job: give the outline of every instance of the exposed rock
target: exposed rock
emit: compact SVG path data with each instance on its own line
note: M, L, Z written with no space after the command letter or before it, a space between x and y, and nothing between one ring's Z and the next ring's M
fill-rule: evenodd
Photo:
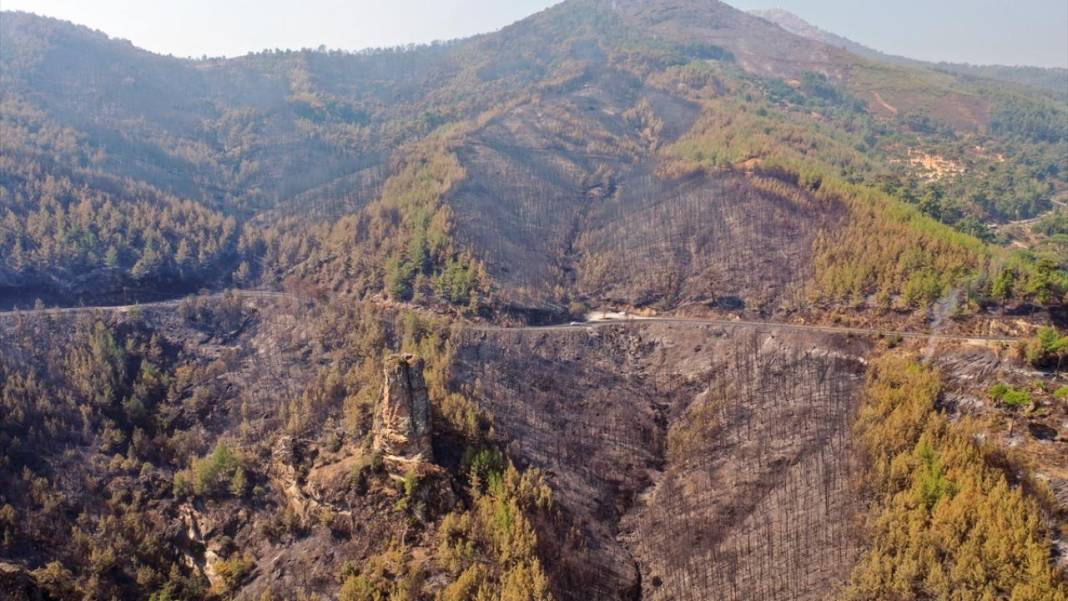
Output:
M296 482L298 475L296 467L297 458L296 441L292 436L285 435L280 437L278 441L274 446L272 450L272 460L271 464L272 472L285 481Z
M423 373L423 360L415 355L405 354L389 356L385 362L383 396L376 409L373 430L373 448L382 453L391 462L433 462L431 440L430 403Z
M213 587L223 586L223 580L215 568L215 564L220 558L218 553L219 545L216 535L217 527L206 513L199 511L192 503L186 503L178 507L178 513L185 530L184 534L188 542L188 549L183 554L184 563L192 570L198 572L207 578Z

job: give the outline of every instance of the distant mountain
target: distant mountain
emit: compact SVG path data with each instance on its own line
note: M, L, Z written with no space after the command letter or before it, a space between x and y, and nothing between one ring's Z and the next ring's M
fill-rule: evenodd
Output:
M1024 85L1054 93L1063 98L1068 98L1068 69L1060 68L1046 68L1027 66L977 65L943 62L933 63L889 54L870 48L845 37L822 29L806 21L795 14L783 9L751 10L753 14L776 24L794 34L832 46L844 49L859 55L876 60L890 62L902 65L928 67L962 75L991 79Z
M1020 84L1050 92L1062 99L1068 99L1068 69L1062 68L1047 68L1028 66L977 65L939 62L933 66L937 69L941 69L961 75L985 78Z
M889 56L839 35L824 30L806 21L795 14L784 9L775 8L771 9L748 11L752 14L772 22L790 32L803 37L833 46L845 49L862 56L881 59Z

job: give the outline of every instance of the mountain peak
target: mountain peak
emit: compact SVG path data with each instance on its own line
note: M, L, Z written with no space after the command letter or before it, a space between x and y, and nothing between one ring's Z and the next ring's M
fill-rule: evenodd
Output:
M842 74L849 59L844 59L837 49L786 30L767 20L740 10L717 0L570 0L558 6L561 11L591 9L615 15L621 24L658 40L688 45L715 45L729 51L743 67L754 73L795 79L806 71L819 71L832 76Z
M873 58L882 58L881 53L840 35L824 30L793 13L781 8L757 10L748 11L750 14L770 22L793 34L852 52L861 56Z

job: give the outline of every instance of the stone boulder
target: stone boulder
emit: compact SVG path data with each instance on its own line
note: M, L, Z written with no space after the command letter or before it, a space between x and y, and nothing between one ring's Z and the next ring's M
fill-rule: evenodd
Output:
M423 360L415 355L404 354L389 356L385 362L383 395L376 408L373 427L373 448L381 453L388 462L433 462L430 401L423 373L424 365Z

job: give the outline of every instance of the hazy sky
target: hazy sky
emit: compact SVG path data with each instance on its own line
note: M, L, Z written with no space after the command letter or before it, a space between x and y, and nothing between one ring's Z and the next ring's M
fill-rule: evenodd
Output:
M1019 64L1068 67L1068 0L735 0L728 3L746 9L779 7L791 11L819 27L881 51L925 60L995 64Z
M494 30L555 3L551 0L43 0L0 0L0 7L7 10L23 10L59 17L89 26L153 51L184 56L239 55L251 50L326 46L333 48L352 49L454 38ZM922 59L982 63L1029 64L1048 66L1068 66L1068 0L734 0L730 2L741 9L784 7L822 28L883 51Z

